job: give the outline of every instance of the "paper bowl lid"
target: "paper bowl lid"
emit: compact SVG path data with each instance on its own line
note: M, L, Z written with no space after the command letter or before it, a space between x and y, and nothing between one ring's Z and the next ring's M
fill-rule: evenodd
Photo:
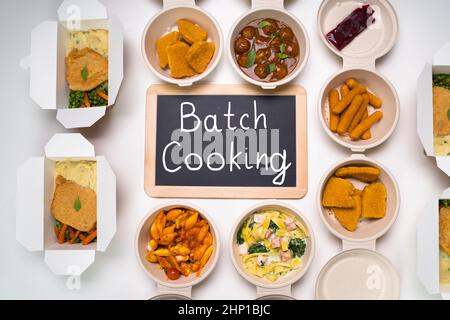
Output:
M323 300L393 300L399 298L400 284L399 275L389 260L374 251L362 249L353 249L341 253L332 258L323 268L318 277L316 284L316 298Z
M389 52L396 40L398 32L398 20L395 11L388 1L384 0L372 0L368 2L374 10L373 16L375 19L374 23L361 33L350 43L340 51L327 41L325 35L332 30L346 17L355 9L366 3L365 2L350 0L324 0L321 5L318 12L317 19L319 33L322 40L330 50L345 60L365 60L368 62L372 62Z

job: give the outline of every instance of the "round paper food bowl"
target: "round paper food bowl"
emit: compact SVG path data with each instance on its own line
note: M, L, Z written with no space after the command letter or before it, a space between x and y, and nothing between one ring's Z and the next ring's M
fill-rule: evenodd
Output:
M271 8L261 8L257 9L254 9L237 20L231 29L228 39L228 57L235 71L245 80L264 89L273 89L289 82L298 76L305 66L309 57L309 39L306 30L301 22L293 15L283 9ZM236 60L234 49L234 41L241 30L249 23L257 19L261 19L263 18L269 18L284 22L286 24L292 29L299 43L300 53L299 60L294 70L281 80L272 82L264 82L253 79L244 73L240 68Z
M216 67L221 57L223 48L223 39L220 27L215 19L208 13L199 7L187 5L179 5L166 8L152 18L148 23L143 32L141 48L144 59L147 65L154 74L162 80L171 83L181 86L190 86L195 82L199 81L209 75ZM159 62L156 47L156 43L158 39L167 33L175 30L179 19L188 19L198 25L208 33L208 37L207 41L212 41L215 45L215 51L211 61L204 72L193 76L179 79L171 77L169 68L163 69L159 66Z
M240 275L255 286L267 289L275 289L289 286L299 280L307 271L311 264L315 250L315 240L311 225L305 217L297 210L281 202L265 202L252 207L244 212L232 228L230 239L230 252L233 264ZM246 270L241 261L236 240L236 235L239 228L244 221L257 211L268 209L279 210L296 218L303 224L310 236L310 240L307 243L305 254L302 258L302 265L301 269L293 270L280 278L274 282L253 275ZM275 292L272 294L266 290L263 296L280 295Z
M369 63L373 64L375 60L389 52L395 43L398 32L398 20L395 11L388 1L384 0L372 0L368 3L375 10L373 15L375 22L360 34L350 43L340 51L336 48L326 39L325 35L332 30L346 17L355 9L365 2L350 0L324 0L319 8L317 16L317 28L321 39L330 50L345 60L360 59L364 59Z
M168 288L177 289L191 287L199 283L208 277L215 267L219 258L220 244L219 236L217 228L211 218L202 210L190 204L182 203L170 203L158 207L150 211L141 222L137 230L135 241L135 249L137 258L140 265L147 275L158 284ZM214 239L214 249L213 253L198 277L195 273L191 274L188 278L181 275L179 279L175 280L168 279L164 271L160 267L158 263L151 263L146 260L145 257L147 253L147 245L150 240L149 231L152 224L160 211L173 209L176 208L183 208L193 210L199 212L200 216L207 221ZM173 293L177 296L177 291Z
M397 183L390 171L381 164L362 155L354 155L333 165L325 174L320 181L316 201L318 206L321 219L332 234L345 241L356 244L356 247L366 247L374 249L374 241L386 233L396 220L399 211L400 203L400 196ZM384 218L378 219L364 219L359 222L357 229L353 232L347 230L339 223L330 210L322 206L322 198L326 183L334 174L337 169L346 166L371 166L380 169L380 175L377 181L385 185L387 194L386 205L386 214ZM357 189L362 189L365 184L355 179L349 179Z
M400 111L398 95L391 83L382 75L372 70L361 68L349 68L335 74L327 80L320 93L318 103L318 111L322 126L329 137L339 144L356 152L361 152L377 146L381 144L391 136L397 125ZM380 109L375 109L383 112L383 118L372 126L371 131L372 137L367 140L352 140L348 135L342 136L331 131L329 127L329 112L328 93L333 89L339 89L348 78L354 78L360 83L366 86L368 90L377 96L382 99L383 103Z

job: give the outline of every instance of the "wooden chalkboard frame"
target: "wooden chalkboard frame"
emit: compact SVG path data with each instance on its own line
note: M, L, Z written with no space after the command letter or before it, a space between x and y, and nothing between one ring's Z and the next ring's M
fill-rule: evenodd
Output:
M273 90L265 90L249 85L197 85L186 88L169 85L158 84L148 87L146 99L146 114L144 176L144 189L148 196L158 198L229 198L278 199L297 199L302 198L306 195L308 187L308 172L307 163L308 159L307 138L307 105L305 89L299 85L289 85ZM289 95L296 96L296 185L292 187L248 187L194 186L164 186L156 185L155 158L156 153L157 95L215 95Z

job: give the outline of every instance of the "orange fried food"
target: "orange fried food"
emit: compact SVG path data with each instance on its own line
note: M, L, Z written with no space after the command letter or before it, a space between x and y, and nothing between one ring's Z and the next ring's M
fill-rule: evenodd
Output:
M351 208L355 206L355 202L352 196L355 194L355 189L351 182L347 181L347 180L335 177L331 177L326 184L322 200L322 205L325 207L348 208Z
M377 180L380 174L380 170L378 168L366 166L362 167L352 166L348 166L350 167L342 167L338 169L335 173L336 176L342 178L347 178L351 177L359 180L365 182L373 182Z
M190 48L188 44L183 42L179 41L174 44L167 47L168 62L170 70L171 76L175 78L180 78L192 76L196 74L195 70L191 68L186 59L186 56Z
M362 217L367 218L384 218L386 211L386 201L387 195L385 186L381 183L373 183L364 187L362 194Z
M68 180L61 176L56 177L56 185L51 206L51 212L55 219L80 231L85 232L92 230L96 224L96 192L89 188L83 187L72 181Z
M450 255L450 208L442 207L439 211L439 242L440 248L444 251L449 255Z
M434 136L445 136L450 134L450 121L448 121L448 111L450 108L450 90L442 87L433 87L433 108L434 130Z
M187 54L186 58L190 66L198 73L204 72L211 60L214 54L215 48L214 43L210 42L201 41L193 44L190 48Z
M185 41L191 44L196 43L194 42L204 41L206 40L208 36L207 32L192 22L186 19L181 19L177 21L178 29L182 36Z
M65 60L66 66L66 79L71 90L80 91L89 91L95 88L104 82L108 80L108 60L100 54L89 48L85 48L83 49L73 49L68 55Z
M179 40L179 32L175 31L173 31L163 36L159 39L157 40L156 44L160 67L162 68L166 68L168 64L167 49L168 46L173 44Z
M355 206L351 208L332 208L332 212L333 212L335 217L344 228L351 232L355 231L359 222L362 212L362 207L361 190L355 190L355 194L352 198L354 199Z

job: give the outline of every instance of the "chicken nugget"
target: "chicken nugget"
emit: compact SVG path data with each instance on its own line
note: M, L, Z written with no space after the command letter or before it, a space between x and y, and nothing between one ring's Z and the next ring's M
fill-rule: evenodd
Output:
M167 51L168 61L171 76L175 78L180 78L192 76L196 74L195 70L193 70L187 62L186 57L187 53L189 50L189 45L183 42L179 41L174 44L167 47Z
M202 42L197 42L192 45L189 50L187 54L186 58L190 66L198 73L204 72L211 60L214 54L215 48L214 43L201 41Z
M196 42L203 41L207 39L208 35L206 31L201 28L197 25L190 21L185 19L179 19L177 22L178 28L184 40L189 43L192 44Z
M355 231L359 222L361 215L362 211L361 196L361 191L356 190L355 194L352 198L354 199L355 205L353 208L332 208L332 212L333 212L335 217L342 226L346 229L351 232Z
M354 166L350 166L348 167L342 167L337 170L336 169L335 175L338 177L343 178L347 178L351 177L359 180L365 182L373 182L377 180L380 174L380 170L378 168L366 166L360 167Z
M362 194L362 218L383 218L386 213L386 201L387 195L385 186L381 183L373 183L364 187Z
M159 39L157 40L156 44L160 67L162 68L166 68L168 64L167 49L168 46L173 44L178 41L180 32L174 31L163 36Z
M442 207L439 211L439 242L440 248L444 251L449 255L450 255L450 208Z
M322 205L325 207L348 208L351 208L355 206L355 202L352 197L355 193L355 189L351 182L341 178L331 177L328 181L325 187L322 200Z

